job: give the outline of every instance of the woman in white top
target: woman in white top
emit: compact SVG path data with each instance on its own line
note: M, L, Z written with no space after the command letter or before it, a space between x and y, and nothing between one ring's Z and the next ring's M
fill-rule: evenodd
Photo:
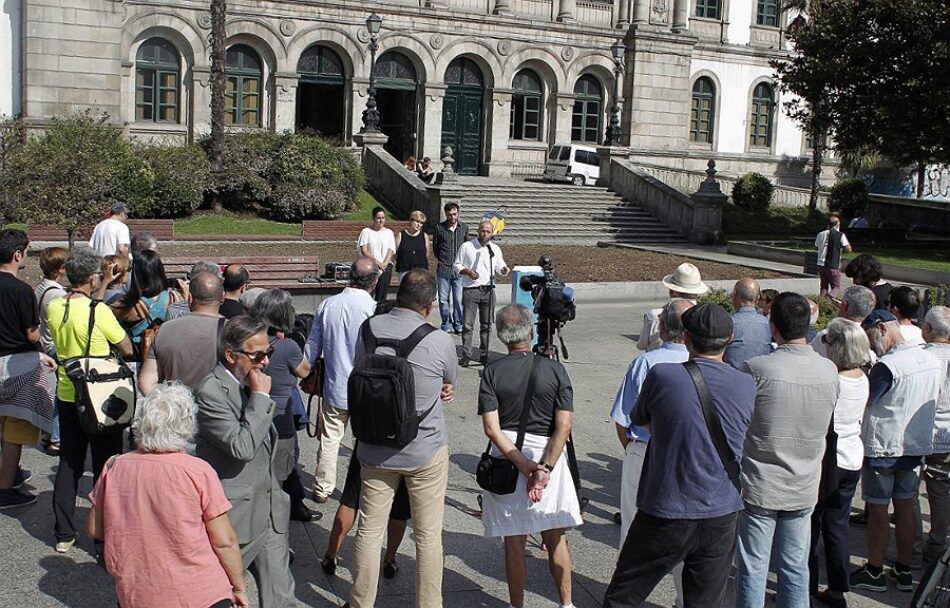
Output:
M374 259L380 271L373 298L378 302L387 300L390 283L392 278L393 262L396 250L395 236L391 229L385 228L386 212L382 207L375 207L372 212L373 221L371 226L365 228L361 231L357 244L360 254Z
M837 437L837 491L829 498L819 501L812 515L812 539L809 561L811 594L828 606L845 608L847 604L843 596L849 589L850 556L849 535L849 518L851 503L860 474L864 455L863 441L860 435L862 420L869 396L869 381L860 368L868 359L869 343L866 334L857 323L838 317L830 322L822 339L827 346L827 356L838 366L840 393L835 407L833 422ZM828 589L818 593L819 536L823 537L828 584Z

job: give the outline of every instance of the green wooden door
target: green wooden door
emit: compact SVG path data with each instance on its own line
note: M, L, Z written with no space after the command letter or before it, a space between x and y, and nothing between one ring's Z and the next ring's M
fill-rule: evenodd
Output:
M482 111L484 96L484 88L481 72L475 63L465 58L458 58L452 62L447 70L445 79L447 88L443 103L442 138L441 147L451 146L454 154L456 172L466 175L476 175L480 172L482 139Z

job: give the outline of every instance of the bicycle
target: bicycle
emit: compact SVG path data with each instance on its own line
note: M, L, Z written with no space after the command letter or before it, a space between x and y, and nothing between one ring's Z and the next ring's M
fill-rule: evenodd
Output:
M918 585L910 604L910 608L950 608L950 545L937 561L930 565L922 577Z

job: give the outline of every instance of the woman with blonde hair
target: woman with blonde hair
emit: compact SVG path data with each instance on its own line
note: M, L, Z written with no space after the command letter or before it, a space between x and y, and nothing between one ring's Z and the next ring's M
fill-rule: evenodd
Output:
M116 593L120 606L140 608L175 606L183 608L223 608L248 606L241 555L237 536L227 515L231 507L216 473L205 461L184 453L196 431L196 404L189 389L179 383L160 384L140 403L132 424L138 450L109 459L90 497L93 504L87 527L91 537L105 540L104 566L116 578Z
M102 274L102 280L97 295L99 300L109 303L113 302L124 294L128 289L128 283L129 260L128 256L111 255L103 257L101 264L100 271Z
M421 230L426 221L426 216L422 211L416 210L410 214L410 227L401 231L396 235L396 271L400 283L403 276L411 270L418 269L428 270L428 259L432 254L432 246L430 236Z

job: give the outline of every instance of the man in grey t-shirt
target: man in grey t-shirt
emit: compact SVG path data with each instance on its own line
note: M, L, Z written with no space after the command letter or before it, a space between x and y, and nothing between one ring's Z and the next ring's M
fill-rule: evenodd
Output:
M158 382L180 381L194 391L195 386L214 369L217 362L217 338L223 320L217 312L223 299L222 279L209 272L200 272L192 278L189 284L189 302L191 306L191 314L167 322L163 324L139 372L138 387L143 395L149 394Z
M413 522L416 540L416 605L428 608L441 608L443 562L442 533L444 501L448 477L448 448L444 412L438 401L450 402L458 371L454 341L447 333L437 330L424 337L407 358L412 368L417 412L432 411L420 422L417 438L401 449L360 443L358 454L362 467L362 486L359 523L355 548L353 584L348 604L353 608L367 608L375 605L379 572L379 558L384 529L387 523L393 498L401 479L405 479L413 509ZM373 335L380 339L403 340L423 324L431 313L436 295L436 280L425 271L415 270L405 275L397 293L397 306L390 313L368 319ZM357 343L356 360L363 356L363 342L361 338ZM379 354L394 354L391 348L379 347Z

